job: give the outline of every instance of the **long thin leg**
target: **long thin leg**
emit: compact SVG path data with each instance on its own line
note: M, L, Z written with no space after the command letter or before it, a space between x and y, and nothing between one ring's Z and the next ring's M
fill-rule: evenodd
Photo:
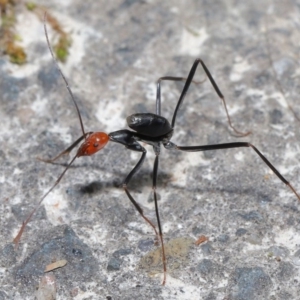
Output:
M196 59L192 67L188 76L181 94L174 112L171 125L174 129L177 113L179 108L183 101L195 74L197 67L199 63L201 64L205 72L216 92L223 103L227 117L228 123L229 125L238 136L246 136L250 134L251 133L250 131L245 133L243 133L239 131L232 125L230 117L227 108L225 100L225 98L221 92L215 81L204 63L199 57L198 59Z
M169 142L164 145L167 149L175 149L183 151L191 152L206 151L212 150L227 149L232 148L247 147L251 147L260 157L265 163L276 175L282 182L288 186L297 197L299 201L300 200L300 196L293 187L280 173L269 161L255 146L250 143L246 142L236 142L232 143L216 144L212 145L194 146L178 146L171 142Z
M144 214L142 209L138 203L135 200L130 193L127 187L128 184L132 177L138 172L142 165L146 156L146 152L147 153L145 149L143 149L141 158L131 172L128 174L123 183L123 188L125 191L129 199L132 203L136 209L139 213L150 226L154 229L156 237L157 235L158 237L158 233L154 225Z
M128 189L128 184L132 178L139 170L141 168L147 153L145 148L140 144L134 132L127 130L121 130L108 134L111 141L119 143L123 145L128 149L134 151L143 153L135 166L127 176L123 182L123 188L129 199L139 213L150 226L154 229L156 237L160 239L162 248L162 259L164 272L163 285L165 284L166 280L166 261L164 244L162 231L158 207L156 190L156 186L158 167L160 148L160 142L156 142L152 144L156 157L154 162L153 173L153 188L155 207L157 222L159 230L159 235L154 225L144 214L142 209L130 193Z
M166 261L165 250L164 245L163 236L160 219L158 206L156 189L156 185L158 169L159 161L159 148L161 147L159 146L155 148L158 150L158 151L154 151L156 152L156 157L154 162L153 173L153 188L152 186L154 197L155 209L157 220L159 231L159 235L161 243L162 251L162 258L164 273L163 281L162 285L165 285L166 279L166 271L167 273Z
M188 79L184 77L183 77L166 76L159 78L157 81L157 88L156 105L156 113L157 115L161 115L161 81L165 80L172 81L185 81ZM204 82L205 80L205 79L202 81L196 81L192 80L193 83L196 84L200 84Z

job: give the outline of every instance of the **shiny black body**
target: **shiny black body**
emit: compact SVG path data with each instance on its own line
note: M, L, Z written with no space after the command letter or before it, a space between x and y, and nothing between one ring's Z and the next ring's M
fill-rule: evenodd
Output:
M156 156L153 169L153 186L154 200L160 239L162 244L164 271L166 274L166 265L165 258L161 225L159 214L157 201L156 186L159 158L161 143L167 150L177 150L190 152L207 151L232 148L249 147L253 149L268 166L278 177L281 181L290 187L295 194L296 192L289 183L256 147L249 143L245 142L241 142L196 146L179 146L171 142L172 135L174 130L177 113L183 101L191 83L199 83L192 80L199 64L201 64L208 78L224 105L225 111L227 115L229 126L240 136L247 136L250 132L244 134L235 129L232 124L228 113L224 97L204 63L201 59L196 59L191 69L187 78L177 77L162 77L158 80L157 85L156 114L150 113L142 113L130 115L127 119L128 126L134 131L125 129L113 132L109 134L109 138L113 142L119 143L123 145L128 149L134 151L141 152L141 156L136 165L123 181L123 187L128 197L140 214L153 228L156 234L158 234L154 225L148 218L144 216L143 211L140 206L131 195L127 187L127 185L133 176L138 172L142 165L146 156L147 151L139 142L143 142L152 146ZM182 91L174 112L171 125L168 120L161 116L161 80L178 81L186 81Z
M266 158L258 149L251 144L246 142L240 142L210 145L190 146L178 146L170 141L175 127L176 117L179 109L182 104L191 83L200 83L193 80L194 75L200 63L209 80L222 102L227 116L228 124L235 133L240 136L246 136L251 132L243 133L235 129L231 122L227 109L225 99L204 63L201 59L196 59L191 69L187 78L179 77L162 77L157 81L156 113L145 113L133 114L127 118L128 125L132 130L124 129L107 134L102 132L85 132L79 109L68 83L57 63L50 45L46 27L46 13L45 15L44 28L48 46L54 61L65 83L77 111L83 135L70 146L54 158L42 161L52 163L62 156L69 153L81 142L84 141L79 148L76 154L56 181L54 185L46 192L34 209L23 223L21 228L14 241L18 245L24 229L43 200L57 185L77 157L92 155L102 149L109 140L121 144L130 150L140 152L141 156L138 162L126 177L123 183L123 187L128 197L139 213L152 228L160 239L161 244L164 273L163 284L165 284L167 268L163 237L158 207L156 187L160 150L161 145L170 150L174 150L194 152L243 147L251 147L277 176L284 183L289 187L300 200L300 197L295 190L289 183ZM138 172L142 165L146 156L146 149L142 146L141 142L152 145L155 155L153 170L153 191L157 223L159 231L157 233L156 226L144 214L142 209L129 192L127 186L134 175ZM165 80L174 81L184 81L185 83L179 99L174 111L171 123L161 115L161 82Z
M109 134L110 140L122 144L132 150L141 151L142 149L138 141L142 141L146 143L157 147L160 143L165 144L171 139L173 133L173 129L167 119L161 116L155 114L149 113L141 113L137 114L133 114L127 118L127 122L129 127L136 131L136 132L128 130L120 130Z

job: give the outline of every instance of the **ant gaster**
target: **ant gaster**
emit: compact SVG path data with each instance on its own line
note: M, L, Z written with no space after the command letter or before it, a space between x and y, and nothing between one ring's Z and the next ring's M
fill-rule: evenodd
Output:
M39 159L45 162L52 163L60 157L67 154L84 139L76 154L59 177L54 184L42 198L34 209L23 223L22 226L14 240L15 244L18 244L25 228L31 219L33 215L47 195L55 188L75 159L81 156L87 156L92 155L102 149L109 141L119 143L125 146L127 149L141 153L141 156L136 165L126 177L123 182L123 188L129 199L139 213L144 219L154 230L161 243L163 270L164 273L162 285L166 284L166 277L167 267L162 228L159 213L156 190L159 159L161 145L170 150L176 150L190 152L195 152L244 147L249 147L253 149L282 182L288 186L300 201L300 196L293 187L255 146L247 142L235 142L209 145L189 146L179 146L171 142L176 120L177 113L183 101L191 83L200 83L193 81L194 75L199 64L203 67L204 71L219 97L223 103L229 125L238 136L247 136L250 132L244 133L240 132L233 127L226 106L225 99L212 76L203 61L199 58L195 60L187 78L166 76L159 79L157 83L156 113L138 113L127 117L127 124L133 131L125 129L112 132L108 134L101 132L85 132L80 113L72 92L65 77L60 69L51 49L46 27L46 16L45 14L44 28L49 49L53 59L65 83L78 114L83 135L78 139L68 148L52 159L48 160ZM136 175L142 166L147 152L140 142L143 142L153 147L155 155L153 170L153 189L155 209L158 228L158 233L154 224L145 216L141 207L132 196L128 189L128 185L133 176ZM168 120L161 115L161 83L163 80L176 81L184 81L185 83L173 115L171 125Z

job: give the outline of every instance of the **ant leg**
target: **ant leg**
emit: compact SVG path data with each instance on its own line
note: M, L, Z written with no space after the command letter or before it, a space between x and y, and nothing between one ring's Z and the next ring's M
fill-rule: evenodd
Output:
M280 173L269 161L255 146L250 143L246 142L238 142L219 144L210 145L196 146L178 146L171 142L167 142L169 143L164 144L165 148L168 149L175 149L183 151L191 152L206 151L212 150L227 149L231 148L250 147L257 153L264 162L276 175L284 184L288 186L291 190L297 197L300 202L300 196L293 187Z
M183 77L165 76L164 77L160 77L157 81L157 88L156 105L156 113L157 115L161 115L161 81L165 80L174 81L185 81L188 79L184 77ZM199 84L203 83L206 79L205 79L201 81L196 81L192 80L193 83L195 84Z
M152 186L154 197L155 209L157 220L159 231L159 235L161 243L162 251L162 259L164 274L163 281L162 285L165 285L166 279L166 274L167 270L166 265L166 260L164 244L163 240L163 236L160 219L159 214L157 199L156 186L157 176L159 160L159 154L160 146L156 147L153 147L156 149L155 154L156 152L156 157L154 162L153 173L153 188Z
M94 132L89 132L87 133L86 133L79 138L70 146L65 150L58 154L58 155L51 159L43 159L38 157L37 159L44 162L48 163L52 163L58 159L62 156L68 154L84 139L89 135L93 133Z
M177 114L179 108L182 103L191 83L195 74L197 67L199 63L203 66L202 67L219 97L222 101L224 106L227 117L228 123L229 125L236 134L241 137L249 135L251 133L250 131L245 133L243 133L239 131L232 125L230 117L227 108L225 98L221 92L218 86L207 68L203 61L199 58L197 59L196 59L190 71L183 89L179 99L173 115L171 126L174 128Z
M142 209L138 203L135 200L130 193L127 187L128 184L132 177L138 172L142 165L146 156L146 151L143 147L143 150L138 151L143 153L139 161L130 173L128 174L123 183L123 188L127 195L129 199L132 203L136 209L139 213L144 219L153 229L155 231L155 235L158 236L157 230L156 229L154 225L144 214ZM136 151L138 150L128 147L127 148L134 151Z

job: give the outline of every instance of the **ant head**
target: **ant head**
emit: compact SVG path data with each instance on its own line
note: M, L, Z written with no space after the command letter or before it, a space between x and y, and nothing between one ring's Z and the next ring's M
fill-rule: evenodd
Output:
M77 155L77 157L84 156L88 156L92 155L100 150L105 147L105 146L109 140L109 136L106 133L102 132L96 132L90 134L83 143L78 150Z

